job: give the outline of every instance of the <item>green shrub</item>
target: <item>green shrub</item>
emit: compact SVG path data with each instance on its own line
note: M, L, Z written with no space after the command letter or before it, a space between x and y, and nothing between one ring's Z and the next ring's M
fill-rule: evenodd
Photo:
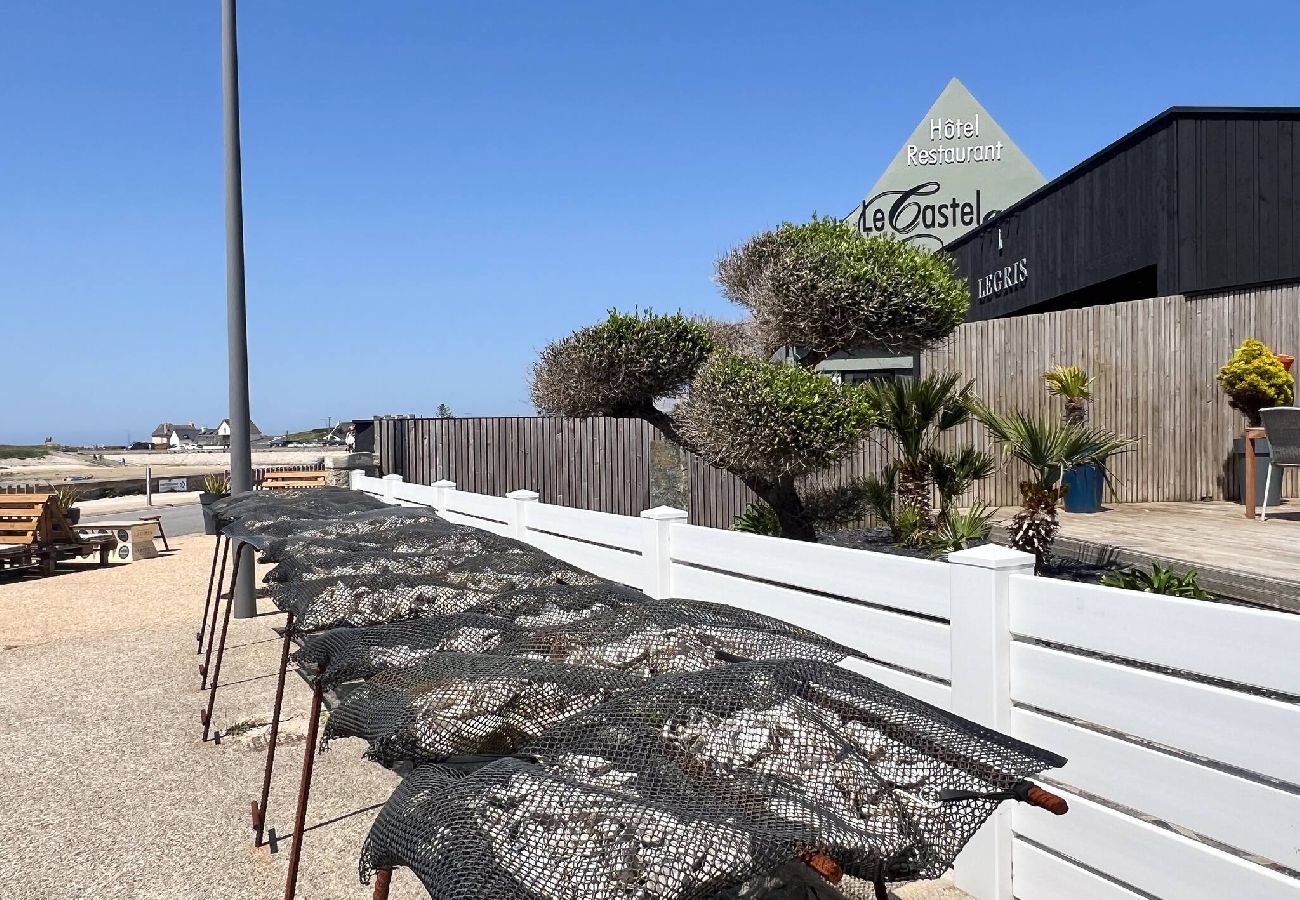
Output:
M1102 577L1101 583L1107 586L1162 595L1199 599L1210 599L1211 595L1199 586L1196 570L1192 569L1181 575L1158 564L1153 564L1150 572L1136 567L1130 567Z
M752 313L758 330L768 345L801 347L823 355L873 346L896 352L919 351L944 339L965 320L970 304L969 287L947 256L931 253L888 236L865 237L852 224L830 217L815 217L806 224L787 224L758 235L726 255L718 262L716 278L725 295Z
M1220 370L1217 380L1228 397L1232 407L1242 412L1251 426L1260 425L1260 409L1291 404L1294 394L1294 380L1266 345L1257 340L1247 339L1234 353L1230 361Z
M708 360L692 383L690 395L677 411L683 433L707 461L727 470L769 479L803 476L832 463L857 444L873 421L870 407L858 389L834 383L829 377L803 368L722 353Z
M577 417L639 415L652 408L655 399L677 396L682 392L717 345L709 325L679 314L658 316L652 312L625 314L612 309L604 322L582 329L546 347L532 371L531 392L534 405L542 414Z
M203 482L204 492L215 495L223 496L229 493L230 485L230 477L228 473L210 473L204 477Z
M773 536L781 536L782 529L775 512L770 505L760 500L752 502L741 515L736 517L733 521L732 530L746 533Z

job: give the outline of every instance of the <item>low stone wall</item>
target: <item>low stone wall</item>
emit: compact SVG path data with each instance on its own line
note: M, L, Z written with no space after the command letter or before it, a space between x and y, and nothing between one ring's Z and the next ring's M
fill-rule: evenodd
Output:
M205 466L229 468L231 455L226 451L200 451L182 452L160 451L109 451L102 455L111 460L124 460L126 465L151 466ZM253 450L252 465L256 468L296 465L309 465L336 458L344 457L348 454L342 449L307 448L289 449Z

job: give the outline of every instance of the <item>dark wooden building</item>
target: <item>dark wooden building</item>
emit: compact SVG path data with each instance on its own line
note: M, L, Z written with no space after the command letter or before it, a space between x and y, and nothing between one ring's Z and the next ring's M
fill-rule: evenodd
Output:
M1300 280L1300 108L1174 108L1161 114L947 246L971 284L971 321L1159 296L1186 295Z

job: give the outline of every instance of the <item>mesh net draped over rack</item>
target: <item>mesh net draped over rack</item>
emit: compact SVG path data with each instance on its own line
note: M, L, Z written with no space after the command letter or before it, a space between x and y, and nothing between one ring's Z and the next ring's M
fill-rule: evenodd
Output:
M323 734L323 745L338 737L360 737L371 743L367 756L383 764L436 760L475 755L499 756L512 753L555 723L640 684L640 680L619 672L577 667L536 660L481 654L447 652L428 657L411 668L381 672L353 690L331 713Z
M399 556L434 555L451 557L485 553L518 553L541 555L539 550L522 542L469 527L444 523L429 525L410 525L384 532L382 537L331 536L275 538L268 542L262 556L262 562L279 562L287 565L276 577L281 578L292 572L310 572L316 569L319 561L329 562L345 555L387 553Z
M530 633L505 636L495 652L544 659L576 665L619 669L645 678L672 672L702 671L735 661L794 658L836 662L859 654L846 646L773 617L730 606L699 601L651 600L607 610L581 621L542 628Z
M393 794L373 826L360 859L363 880L375 869L407 865L439 900L689 900L710 897L814 852L824 852L853 876L899 881L938 877L998 803L991 799L939 802L940 790L1000 791L1026 776L1063 763L1061 758L963 720L834 665L800 659L736 664L704 672L661 677L558 723L519 753L459 778L427 764L416 769Z
M343 626L359 626L472 611L486 602L489 595L557 585L601 585L599 578L540 553L489 553L453 558L423 555L388 555L381 551L366 551L312 560L323 567L292 572L293 580L271 583L266 592L279 609L293 612L296 631L312 631ZM271 571L280 574L289 561Z
M337 538L352 537L375 544L383 543L390 535L417 528L432 533L460 530L467 530L467 526L454 525L444 520L428 508L386 506L380 509L369 509L336 516L312 517L306 518L296 515L269 521L265 517L246 522L240 519L225 528L224 535L246 542L266 553L288 539Z
M251 523L261 521L270 523L285 518L305 519L335 517L354 512L387 508L381 500L365 493L344 488L324 486L302 490L268 491L251 491L232 495L217 501L211 507L222 529L236 521Z
M446 607L464 606L463 612L397 621L363 628L339 628L306 639L293 659L311 673L319 670L323 688L329 689L340 682L365 679L385 669L407 667L432 654L448 650L487 652L507 639L516 640L542 627L576 622L618 606L647 603L646 595L621 585L611 583L582 586L558 585L494 594L457 593L446 598Z

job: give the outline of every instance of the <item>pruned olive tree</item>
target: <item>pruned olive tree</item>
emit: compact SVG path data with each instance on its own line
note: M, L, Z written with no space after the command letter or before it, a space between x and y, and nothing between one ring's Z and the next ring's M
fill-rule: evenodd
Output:
M773 509L784 536L815 541L816 531L797 486L799 479L828 466L853 448L878 418L863 391L836 383L812 369L831 354L869 347L912 353L942 340L964 319L969 303L968 289L947 260L886 237L863 237L851 224L816 217L804 225L787 224L758 236L728 253L717 264L717 280L724 294L751 313L745 323L724 323L679 315L610 313L607 319L546 346L532 371L531 396L539 413L561 416L632 416L647 420L668 439L738 477ZM795 364L772 362L776 350L793 347ZM669 398L685 398L671 413L656 404Z

